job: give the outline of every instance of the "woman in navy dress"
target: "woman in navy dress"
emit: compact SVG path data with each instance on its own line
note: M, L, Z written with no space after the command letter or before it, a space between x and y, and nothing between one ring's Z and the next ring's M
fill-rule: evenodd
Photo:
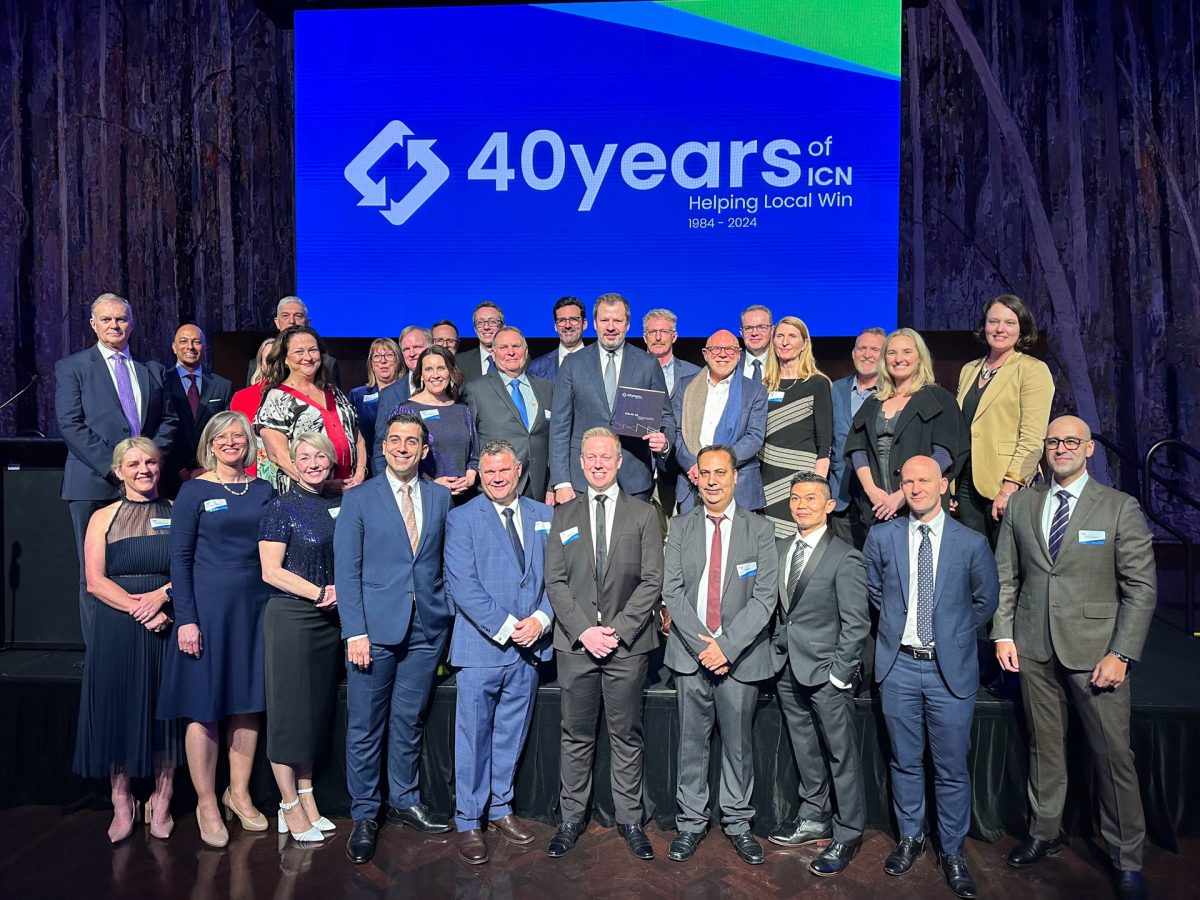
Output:
M174 771L182 753L179 724L156 719L162 665L171 621L169 536L172 504L157 495L162 454L150 439L138 436L122 440L113 451L112 470L123 485L123 498L92 515L84 544L87 587L97 603L93 636L83 677L74 770L83 777L109 777L115 815L107 833L114 845L132 835L138 821L137 803L130 790L130 779L154 776L155 788L145 810L153 837L168 838L174 825L170 813Z
M400 351L396 342L388 338L377 338L371 344L367 359L368 375L366 384L351 390L350 399L357 415L358 425L367 452L364 454L369 474L380 474L370 472L370 454L375 442L375 428L378 412L379 393L399 379Z
M229 840L216 799L215 782L220 722L227 719L230 784L221 798L227 818L237 815L245 830L265 831L268 823L249 798L249 780L265 704L263 622L267 599L258 556L257 538L263 511L275 492L267 482L248 476L246 469L255 459L255 444L249 421L242 413L222 412L213 417L202 431L197 458L208 473L185 483L176 501L172 518L171 560L177 651L167 655L158 716L189 719L185 737L188 766L198 798L197 815L202 840L211 846L223 847Z

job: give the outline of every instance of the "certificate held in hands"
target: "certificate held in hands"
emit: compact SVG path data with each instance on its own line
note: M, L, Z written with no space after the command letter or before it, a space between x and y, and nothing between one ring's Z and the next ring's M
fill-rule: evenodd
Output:
M648 388L618 386L616 393L612 418L612 427L619 434L641 437L660 430L662 425L663 412L666 401L666 392Z

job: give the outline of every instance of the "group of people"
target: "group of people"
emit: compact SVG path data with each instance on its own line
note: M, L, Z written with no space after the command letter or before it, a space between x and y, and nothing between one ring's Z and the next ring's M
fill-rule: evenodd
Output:
M520 845L535 838L513 811L513 780L529 728L542 662L555 656L562 711L560 823L547 849L552 858L570 853L584 831L601 707L609 737L615 822L634 857L654 858L644 827L642 693L655 649L663 647L678 697L677 829L668 857L691 859L715 811L740 860L759 865L766 857L753 832L751 727L761 685L774 684L795 754L800 784L798 813L769 836L783 847L829 839L809 868L823 877L844 871L861 846L866 807L852 697L860 680L877 680L890 741L892 800L901 836L884 870L904 875L926 851L925 746L931 748L940 868L958 897L977 894L962 854L972 803L968 761L982 638L1003 671L1019 674L1030 734L1031 835L1007 859L1028 866L1061 848L1066 706L1077 709L1100 772L1099 815L1123 895L1139 896L1144 825L1129 739L1129 663L1139 658L1157 595L1150 537L1135 500L1087 478L1091 433L1077 417L1049 418L1054 385L1046 365L1026 353L1038 332L1022 300L1005 294L982 306L978 335L987 352L962 368L956 395L937 385L928 346L916 330L868 328L855 338L852 375L832 382L817 367L806 323L755 304L705 342L702 368L675 357L676 313L656 308L643 316L644 350L626 341L632 310L621 294L601 294L590 310L597 340L585 345L588 311L582 300L563 296L551 309L559 345L536 360L495 303L480 303L472 318L478 348L459 352L459 329L448 320L371 342L367 384L346 394L300 299L287 296L276 307L277 335L260 345L243 391L201 367L204 335L192 324L175 333L173 369L129 357L132 311L125 299L105 293L91 307L98 344L58 363L57 413L69 453L63 487L81 551L80 611L87 651L76 770L112 779L114 843L132 834L140 812L129 779L155 778L145 816L154 837L169 836L172 771L184 753L197 794L201 839L223 847L233 816L251 831L269 827L249 795L249 775L265 713L266 749L281 795L277 829L309 845L335 830L312 796L312 762L325 748L342 666L347 678L347 778L354 822L346 853L358 864L373 857L380 818L428 833L456 831L460 858L473 865L488 861L487 831ZM455 817L446 822L421 802L418 776L422 723L439 664L456 668ZM618 386L661 396L661 427L630 436L614 418ZM708 792L712 735L721 734L720 790L714 804ZM231 780L218 802L215 777L223 724ZM387 730L387 803L379 781ZM1031 487L1044 457L1045 485Z

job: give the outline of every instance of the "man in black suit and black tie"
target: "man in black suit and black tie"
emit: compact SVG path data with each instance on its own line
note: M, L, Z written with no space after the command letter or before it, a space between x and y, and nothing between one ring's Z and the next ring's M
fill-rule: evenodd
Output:
M177 330L172 345L176 365L164 373L164 387L179 424L170 459L164 463L160 488L162 495L174 497L182 483L203 472L196 458L197 445L204 426L215 413L229 409L232 392L231 382L215 373L202 371L202 362L205 346L205 335L195 324L185 324Z
M864 559L858 551L832 533L828 518L836 505L827 479L814 473L802 472L793 476L790 491L790 512L798 527L796 536L777 540L780 564L780 603L773 642L777 669L781 672L776 691L789 733L799 776L800 808L795 819L778 827L768 839L784 847L832 837L832 843L808 865L811 873L826 877L842 872L860 848L865 821L865 796L854 716L853 689L870 626ZM830 786L832 779L834 798L831 826Z
M498 305L490 301L483 301L473 310L473 325L479 344L478 348L456 353L455 359L457 368L461 371L467 382L491 372L495 370L494 349L494 342L497 332L506 324L503 312Z

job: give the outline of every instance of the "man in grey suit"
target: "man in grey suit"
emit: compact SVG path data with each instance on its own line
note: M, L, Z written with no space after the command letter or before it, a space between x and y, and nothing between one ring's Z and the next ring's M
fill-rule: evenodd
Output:
M673 403L682 381L700 371L700 367L675 356L673 350L677 337L677 316L670 309L658 308L647 312L643 318L643 337L647 352L656 359L662 370L668 395ZM674 453L661 458L655 470L654 502L660 513L660 522L665 534L670 518L675 514L677 479L681 473Z
M1130 704L1129 663L1140 658L1156 602L1156 573L1151 537L1135 498L1092 481L1085 466L1095 447L1088 424L1071 415L1050 422L1045 440L1046 461L1054 476L1048 488L1019 491L1010 499L996 551L1002 592L992 631L998 661L1007 672L1020 672L1022 700L1031 735L1028 793L1032 804L1031 835L1007 856L1013 867L1026 867L1062 849L1060 828L1067 783L1065 740L1068 703L1078 712L1095 765L1101 831L1117 874L1120 897L1146 896L1141 874L1145 827L1138 779L1130 746Z
M839 536L861 550L866 538L866 529L862 526L861 517L858 511L859 487L857 478L848 468L843 454L847 437L854 417L866 399L874 395L878 389L879 365L886 333L882 328L872 327L863 330L857 337L851 355L854 372L833 382L831 388L833 412L833 439L829 479L836 503L835 511L830 517L830 525Z
M702 504L673 520L666 546L663 598L671 619L665 662L675 674L679 720L677 815L678 835L670 842L669 859L682 862L691 858L705 834L709 819L709 761L714 725L720 730L722 751L719 804L722 824L740 859L753 866L765 862L762 847L750 832L754 778L751 728L759 691L758 683L774 676L768 626L778 601L778 561L773 525L735 503L736 457L731 447L719 445L704 448L696 455Z
M555 614L554 645L557 659L562 711L560 824L548 847L549 857L558 858L571 851L582 829L585 808L590 795L599 704L603 701L612 757L611 774L615 821L633 856L652 860L654 851L644 832L642 709L649 654L659 643L653 622L662 587L663 568L662 534L653 508L619 488L616 477L623 460L617 434L599 426L583 436L581 462L588 489L555 509L546 551L546 591Z
M504 440L514 447L522 466L519 490L521 495L539 502L552 502L553 494L547 490L550 423L553 386L549 381L530 375L527 370L528 350L526 339L516 327L506 326L497 331L493 346L497 369L466 384L463 394L472 414L480 447L492 440Z
M808 865L811 873L826 877L842 872L860 849L865 821L865 796L854 716L853 689L870 626L864 561L860 553L834 534L827 520L835 506L828 481L816 473L802 472L793 476L789 496L790 512L798 527L795 537L777 540L780 566L780 603L773 642L778 671L777 694L791 741L799 777L800 807L795 819L780 826L768 838L774 843L790 847L832 836L830 845ZM831 779L836 803L830 827L829 783Z

